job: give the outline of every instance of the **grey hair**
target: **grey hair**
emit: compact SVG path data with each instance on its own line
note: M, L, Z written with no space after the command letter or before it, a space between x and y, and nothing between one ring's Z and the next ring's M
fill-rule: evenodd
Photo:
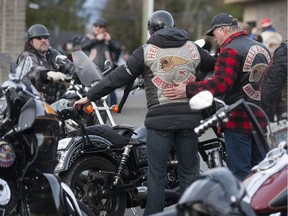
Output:
M234 25L230 26L224 26L227 30L229 33L238 32L236 31L241 31L242 29L242 27L238 25Z

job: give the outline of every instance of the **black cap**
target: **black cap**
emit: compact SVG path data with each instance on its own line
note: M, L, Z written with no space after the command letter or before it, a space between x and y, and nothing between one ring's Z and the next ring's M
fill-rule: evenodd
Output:
M107 22L106 19L102 18L98 18L93 24L94 26L98 26L105 27L107 26Z
M217 28L221 27L222 26L229 26L238 25L238 20L231 15L226 13L220 13L214 17L210 26L210 28L205 34L209 36L213 36L213 31Z

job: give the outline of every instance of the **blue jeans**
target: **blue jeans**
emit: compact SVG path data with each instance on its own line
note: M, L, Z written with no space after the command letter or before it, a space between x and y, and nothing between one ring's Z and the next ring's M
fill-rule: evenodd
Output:
M228 129L224 129L224 134L226 151L227 153L228 167L236 177L242 181L250 172L253 166L259 164L264 158L261 153L252 135L238 132L232 131Z
M168 156L173 146L175 147L178 163L178 174L180 182L180 193L182 194L187 187L192 183L199 174L199 170L198 143L198 138L193 129L177 130L155 130L147 128L147 140L148 162L148 190L146 207L143 215L149 215L154 213L163 211L165 198L165 188L167 165Z

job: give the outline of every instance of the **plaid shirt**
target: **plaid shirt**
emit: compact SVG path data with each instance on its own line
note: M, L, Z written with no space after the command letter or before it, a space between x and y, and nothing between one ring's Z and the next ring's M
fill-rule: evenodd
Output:
M215 97L219 96L223 96L229 89L233 88L234 83L238 77L241 73L241 63L239 60L237 51L233 49L224 47L231 42L234 38L245 35L244 31L239 31L230 36L224 43L220 48L219 57L214 69L215 75L210 79L199 82L190 83L186 88L187 96L190 97L196 94L201 91L205 90L209 90ZM238 108L233 111L229 117L228 122L223 123L222 126L229 129L245 133L251 133L252 125L246 114L242 108ZM266 125L267 121L266 121L262 112L253 108L253 113L259 122L263 129ZM245 85L246 83L242 84Z

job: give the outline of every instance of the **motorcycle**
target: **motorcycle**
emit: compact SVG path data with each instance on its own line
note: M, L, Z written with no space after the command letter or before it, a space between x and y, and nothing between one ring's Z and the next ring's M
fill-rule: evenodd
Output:
M113 117L108 106L104 103L103 109L109 118L111 126L105 125L99 121L99 125L87 126L81 117L81 113L70 107L70 103L62 103L63 99L61 103L57 102L51 105L59 114L62 123L63 133L62 138L59 142L57 153L60 160L54 172L72 188L77 198L81 200L91 208L96 215L124 215L125 209L138 206L145 207L147 189L146 185L147 173L146 127L141 127L135 130L132 126L115 124ZM82 51L77 51L72 53L72 57L75 64L77 76L82 84L87 87L100 80L96 80L99 72L96 67L85 67L85 65L90 65L90 61ZM178 188L178 177L176 172L177 162L175 158L174 152L171 152L171 159L167 161L168 171L167 175L166 206L176 203L179 197ZM137 78L132 88L135 89L142 84ZM91 104L94 111L99 111L99 106L92 102ZM67 125L69 121L74 123L75 127L71 128L71 124ZM95 116L101 120L101 115L97 114Z
M90 62L88 58L83 51L76 51L71 54L73 62L72 62L64 55L58 55L55 60L56 64L61 68L67 68L69 71L70 77L66 77L66 80L70 82L66 91L57 102L58 104L53 103L52 106L57 107L67 105L71 106L75 101L80 99L86 95L88 90L96 83L100 81L112 68L111 62L107 60L105 62L105 71L101 72L99 68L91 61ZM115 123L109 112L104 111L108 109L112 110L117 109L117 105L109 107L107 103L107 95L99 100L90 104L83 109L80 115L85 121L86 126L97 124L105 124L107 119L111 125L115 125ZM71 130L77 126L73 125L70 121ZM82 68L78 68L80 64ZM85 73L88 71L93 71L91 72ZM82 63L85 62L85 64ZM66 123L69 124L69 122Z
M286 119L270 124L267 117L267 132L265 133L261 128L249 106L256 107L265 113L261 108L254 105L241 99L230 105L226 105L223 101L213 97L211 93L207 91L203 91L193 97L189 102L191 109L202 109L211 105L213 100L218 102L224 105L215 114L201 123L194 131L199 135L209 128L226 119L232 110L239 107L244 109L252 123L260 140L259 145L265 157L259 164L252 168L251 172L241 183L226 167L219 167L207 171L197 180L190 185L178 202L175 207L166 212L155 214L155 216L190 215L229 215L250 216L287 215L287 181L288 171L287 162L288 158L287 129L288 125ZM206 197L209 193L209 198Z
M147 189L146 185L147 163L146 136L146 127L141 127L135 130L132 126L112 124L112 127L104 124L91 126L87 126L82 122L78 112L66 103L57 103L50 105L58 112L63 123L62 125L64 133L59 143L57 152L59 161L55 171L73 190L76 196L91 208L95 214L108 214L123 215L126 208L132 208L138 206L145 207ZM172 150L168 164L166 196L166 206L176 203L179 197L178 186L177 166L178 162L174 152ZM219 152L220 147L223 145L222 137L200 142L199 147L199 151L204 160L208 163L210 167L224 165L217 162L215 157L212 162L211 152ZM95 78L92 73L100 73L92 69L86 70L84 65L88 65L87 61L91 61L87 58L82 56L82 51L72 53L73 61L80 70L76 70L77 75L80 80L87 80L86 86L91 86ZM139 77L131 86L131 90L141 88L143 83ZM73 130L67 128L66 121L73 121L76 126ZM107 105L105 112L109 113L111 109ZM98 109L93 102L92 103L94 111ZM74 59L80 59L79 54L82 60L80 61Z
M103 124L87 126L79 116L79 112L73 108L66 106L59 107L59 106L52 105L58 112L61 120L64 133L59 143L57 151L59 162L55 169L55 173L65 182L71 187L76 197L85 203L97 215L124 215L126 208L132 208L138 206L145 207L147 189L146 185L147 177L147 170L146 127L141 127L135 130L133 127L125 125L117 125L111 126ZM171 158L167 163L168 169L167 173L166 206L176 203L179 197L178 186L178 178L176 170L177 166L177 161L173 152L171 152ZM65 122L71 119L81 129L71 130L67 130Z
M73 215L77 216L88 215L94 215L88 207L82 202L77 200L69 187L57 177L53 173L54 169L58 162L57 161L56 153L58 141L59 121L57 115L53 110L42 98L34 86L20 78L15 72L15 63L11 57L7 54L0 54L0 68L9 73L9 79L2 84L0 90L0 119L1 117L0 132L1 136L0 143L0 186L1 190L0 197L0 209L1 215Z

